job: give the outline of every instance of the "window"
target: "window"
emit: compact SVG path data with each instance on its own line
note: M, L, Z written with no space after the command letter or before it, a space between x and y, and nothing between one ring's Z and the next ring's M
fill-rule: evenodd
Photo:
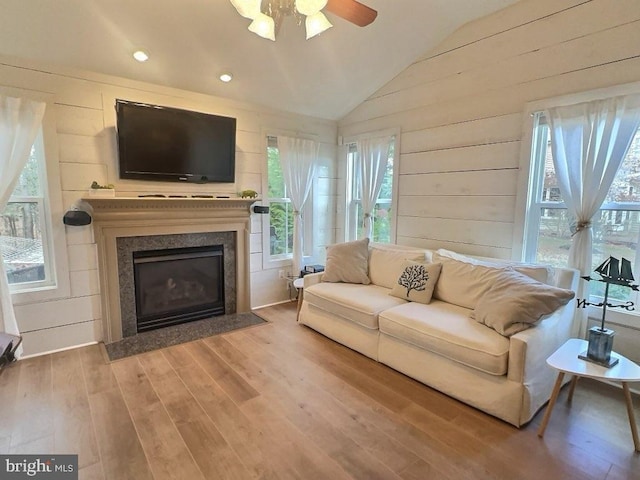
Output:
M288 194L279 160L279 153L276 137L268 136L267 141L267 200L269 208L269 256L271 260L278 260L291 258L293 249L293 208Z
M551 152L549 128L543 115L539 113L534 118L532 149L532 163L529 200L525 231L525 260L566 267L571 243L571 233L570 221L558 187ZM597 266L610 256L627 258L632 263L634 272L640 272L640 255L636 254L640 238L640 129L636 134L628 152L621 165L601 209L592 221L593 241L593 268ZM628 288L611 285L609 295L611 299L622 301L637 301L633 297L637 293ZM604 293L604 284L600 282L589 282L590 294L600 298Z
M48 207L45 194L46 176L45 157L41 130L31 150L30 155L5 209L0 216L0 245L7 275L12 291L26 290L51 285L53 281L53 275L49 259L49 242L50 234L47 220L48 216Z
M390 147L387 168L377 202L374 209L372 218L373 224L373 235L372 242L389 243L395 241L393 233L393 192L394 174L395 136ZM359 157L355 143L348 143L347 148L347 203L346 226L346 241L362 238L363 220L363 215L361 197Z

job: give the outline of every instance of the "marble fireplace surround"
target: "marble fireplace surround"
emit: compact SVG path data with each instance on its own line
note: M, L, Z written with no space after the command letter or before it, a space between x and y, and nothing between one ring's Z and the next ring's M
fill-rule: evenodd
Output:
M235 305L236 313L250 312L249 261L249 251L250 207L256 199L239 199L152 198L124 197L100 198L91 197L83 199L93 207L93 225L98 254L102 315L103 341L108 344L123 339L123 331L120 276L118 266L118 238L129 237L151 237L218 232L229 232L235 236Z

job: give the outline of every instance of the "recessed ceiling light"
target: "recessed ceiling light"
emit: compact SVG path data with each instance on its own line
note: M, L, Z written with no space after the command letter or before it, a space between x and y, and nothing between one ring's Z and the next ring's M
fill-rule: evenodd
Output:
M149 58L149 56L147 52L143 50L138 50L133 53L133 55L134 59L142 63L142 62L146 62Z
M233 78L233 77L231 73L224 73L220 75L219 78L221 81L226 83L230 82Z

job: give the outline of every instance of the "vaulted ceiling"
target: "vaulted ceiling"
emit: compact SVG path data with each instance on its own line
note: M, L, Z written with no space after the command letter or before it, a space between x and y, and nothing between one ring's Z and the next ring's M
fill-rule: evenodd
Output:
M420 56L426 53L462 24L512 4L517 0L360 0L378 11L378 16L372 25L361 28L330 14L326 14L335 27L314 38L305 41L304 26L298 26L292 17L286 18L275 43L261 38L246 30L250 21L240 16L228 0L0 0L0 54L40 61L50 65L76 68L255 103L287 111L329 119L341 118ZM138 64L130 54L141 46L150 52L150 61ZM219 81L218 76L225 71L233 72L234 80L227 85Z

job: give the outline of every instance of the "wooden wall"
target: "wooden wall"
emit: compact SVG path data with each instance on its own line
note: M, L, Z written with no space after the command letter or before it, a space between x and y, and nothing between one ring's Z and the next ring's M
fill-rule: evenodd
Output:
M339 135L346 137L360 133L394 127L401 128L401 145L398 214L398 243L426 247L445 247L472 254L510 258L512 254L516 194L524 109L527 102L566 94L640 80L640 0L523 0L503 10L465 25L401 73L339 122Z
M266 150L265 131L294 132L314 135L321 143L321 176L317 181L314 194L317 204L315 209L323 219L313 232L316 251L323 251L323 245L334 241L333 221L335 186L336 122L285 113L235 101L87 72L65 70L13 58L0 57L0 86L50 94L54 96L55 124L63 208L67 209L86 193L93 179L103 184L114 183L119 196L134 196L140 193L187 194L232 194L248 188L261 192ZM116 98L203 111L237 118L236 184L191 185L118 180L114 102ZM41 301L32 301L15 305L19 326L24 335L25 354L30 355L101 340L100 288L97 271L96 247L91 227L67 227L66 232L70 293ZM287 281L278 278L278 269L263 268L261 215L253 215L251 226L251 294L253 307L289 300ZM56 212L52 221L62 222L62 212Z
M640 0L523 0L503 10L465 25L401 73L339 122L339 135L346 137L360 133L395 127L401 128L401 139L397 243L432 248L442 247L471 254L510 258L519 256L513 249L516 218L516 201L525 105L532 101L633 82L640 80ZM613 326L617 333L616 350L640 362L640 330L631 324Z

